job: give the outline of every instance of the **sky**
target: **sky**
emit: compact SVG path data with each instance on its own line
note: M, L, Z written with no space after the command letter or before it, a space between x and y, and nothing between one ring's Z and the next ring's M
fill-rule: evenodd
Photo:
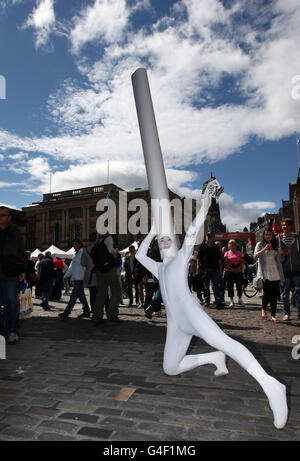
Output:
M222 221L230 231L241 230L266 212L275 214L289 196L289 182L296 181L299 167L296 140L300 135L300 15L299 0L30 0L0 0L0 203L19 209L35 201L41 201L44 193L105 184L109 160L109 182L128 190L138 187L148 187L131 81L131 76L138 67L146 68L148 76L169 188L182 196L199 198L203 185L212 172L225 189L219 200Z

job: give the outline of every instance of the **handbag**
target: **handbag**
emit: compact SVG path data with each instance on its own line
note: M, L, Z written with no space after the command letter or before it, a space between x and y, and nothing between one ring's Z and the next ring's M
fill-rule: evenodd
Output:
M24 292L20 292L18 298L18 311L19 319L25 319L30 318L33 314L33 304L32 299L31 290L27 288Z
M256 288L258 290L262 290L263 286L263 280L261 274L262 273L257 273L255 277L253 279L253 284L254 288Z

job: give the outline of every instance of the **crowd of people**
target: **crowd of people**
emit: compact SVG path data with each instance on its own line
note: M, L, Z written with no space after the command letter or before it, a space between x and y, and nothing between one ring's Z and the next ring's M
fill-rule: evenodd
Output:
M25 279L27 288L34 289L34 297L41 300L41 307L45 310L50 310L49 300L60 301L63 293L71 295L59 318L66 320L70 315L78 298L82 306L82 312L78 318L91 318L96 326L103 324L104 312L108 321L115 323L121 323L119 316L119 304L133 306L134 299L137 307L143 309L146 316L151 319L153 315L162 315L163 302L160 291L159 282L136 258L136 250L133 244L123 258L115 246L111 234L97 236L97 241L85 247L80 238L75 238L72 243L75 253L72 260L52 256L51 253L40 254L35 262L31 260L29 251L25 252L23 240L20 231L11 221L11 214L8 208L0 206L0 334L6 337L8 344L15 344L20 340L17 330L18 308L18 296L20 285ZM230 240L227 247L215 242L213 234L207 233L204 239L190 261L187 277L190 290L194 291L200 302L210 308L212 293L215 300L215 307L222 310L225 306L225 293L227 289L230 309L236 306L244 307L243 294L245 268L250 263L257 266L257 276L262 282L262 319L268 319L268 306L270 306L271 321L277 324L278 320L276 316L277 304L281 292L284 311L283 321L290 321L290 294L292 293L300 321L300 237L292 232L293 222L287 218L282 221L282 233L275 236L272 227L266 227L263 231L261 241L257 243L251 260L247 254L242 254L235 240ZM153 241L149 251L149 256L156 261L161 261L157 241ZM86 296L85 289L89 289L89 303ZM128 299L127 305L123 302Z

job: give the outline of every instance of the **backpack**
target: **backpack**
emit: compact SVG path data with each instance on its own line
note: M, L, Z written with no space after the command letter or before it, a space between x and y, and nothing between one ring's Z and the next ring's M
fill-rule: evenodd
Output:
M105 241L106 237L104 237L100 242L95 244L92 248L90 252L91 257L95 266L95 270L97 273L97 271L101 273L106 273L112 269L115 265L115 261L114 256L110 253L109 252L106 245L105 246Z

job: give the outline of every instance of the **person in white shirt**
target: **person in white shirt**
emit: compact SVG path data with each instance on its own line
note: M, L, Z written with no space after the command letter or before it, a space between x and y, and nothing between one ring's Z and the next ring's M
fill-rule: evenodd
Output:
M72 243L75 250L75 254L69 267L64 276L65 279L71 276L71 280L74 281L74 287L72 291L70 299L63 313L59 313L59 317L64 319L68 318L78 298L82 304L83 309L83 313L78 316L80 318L85 317L90 318L90 311L89 307L84 291L84 286L83 282L86 268L81 264L81 260L83 251L83 243L79 238L75 238Z
M280 254L278 248L277 240L271 227L266 226L264 229L262 236L261 242L257 243L254 253L254 258L258 260L258 272L262 274L263 284L262 313L262 319L267 320L267 306L270 302L271 314L271 321L278 322L276 315L277 303L280 285L284 285L284 278Z

